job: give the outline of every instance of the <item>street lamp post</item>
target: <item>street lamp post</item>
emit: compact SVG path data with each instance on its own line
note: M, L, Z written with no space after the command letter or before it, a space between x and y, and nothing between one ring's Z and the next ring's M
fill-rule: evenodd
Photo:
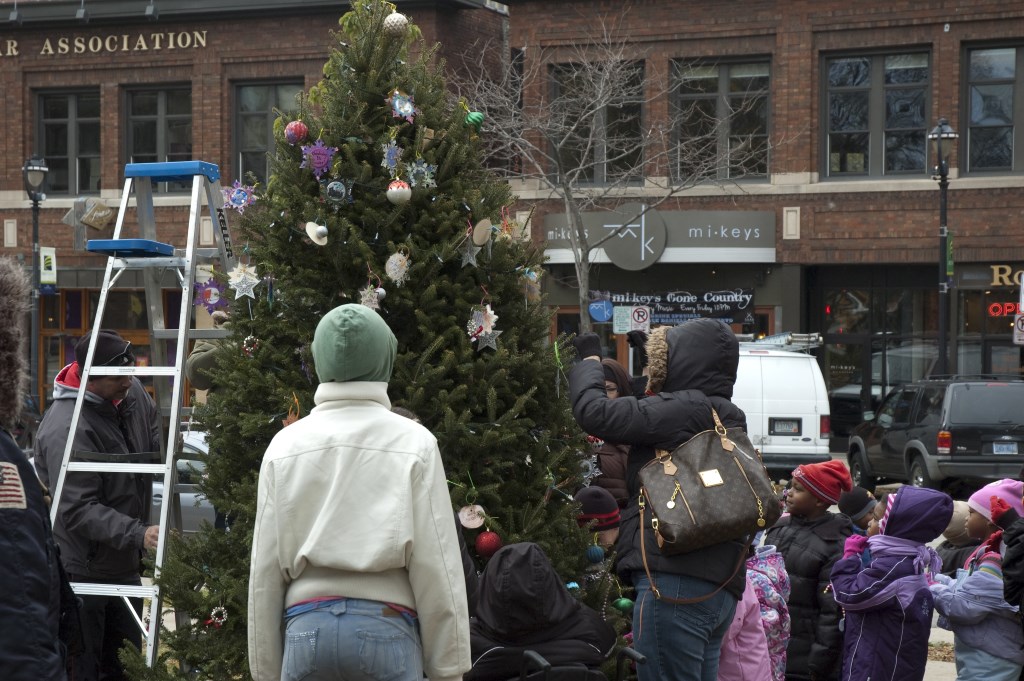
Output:
M39 221L40 202L45 199L44 186L48 169L45 160L37 155L33 155L23 166L24 187L32 204L32 284L30 358L31 365L30 369L31 393L34 406L39 412L38 389L40 317L40 266Z
M949 180L949 158L954 142L959 137L946 118L940 117L936 126L928 135L934 146L934 155L936 162L935 174L940 190L939 237L938 344L938 358L935 374L946 375L948 354L947 349L949 303L949 286L953 271L953 260L951 256L951 246L947 225L947 200Z

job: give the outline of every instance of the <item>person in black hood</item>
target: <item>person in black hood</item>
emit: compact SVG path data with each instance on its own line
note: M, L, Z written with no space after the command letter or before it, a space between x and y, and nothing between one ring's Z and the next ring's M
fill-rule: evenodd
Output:
M616 640L615 631L598 613L577 601L569 592L542 549L533 542L506 545L493 555L481 576L476 616L470 623L472 670L463 676L465 681L501 681L518 676L521 668L523 651L528 649L536 652L553 665L581 664L596 669L611 652Z
M637 595L633 618L635 649L647 657L648 663L638 668L639 681L666 679L692 681L716 677L721 645L745 586L745 572L741 569L747 545L733 539L684 554L661 556L649 517L646 521L642 552L638 510L639 470L655 457L656 449L673 450L697 434L715 427L712 410L717 412L725 428L746 427L744 412L730 402L739 362L738 341L730 328L715 319L696 319L677 326L654 329L647 341L649 396L642 399L630 397L609 400L605 394L599 339L595 334L583 334L573 341L581 360L569 374L570 395L576 421L584 431L611 441L631 444L626 477L629 502L622 514L615 569L623 581L634 585ZM697 603L672 603L695 598L704 599ZM652 579L661 596L654 596Z

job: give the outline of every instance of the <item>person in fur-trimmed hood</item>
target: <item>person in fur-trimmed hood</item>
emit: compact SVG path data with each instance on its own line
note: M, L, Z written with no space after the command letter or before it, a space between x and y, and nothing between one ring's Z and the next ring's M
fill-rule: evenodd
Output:
M625 477L629 501L621 517L616 567L619 576L638 590L633 620L635 648L647 657L648 663L637 668L640 681L660 679L696 680L716 677L721 645L747 581L742 567L746 546L738 541L727 541L684 554L662 557L648 518L644 534L646 541L644 548L651 578L646 575L641 551L638 503L638 471L655 457L655 449L674 449L702 431L714 428L713 408L727 428L746 427L745 416L731 401L738 364L738 343L732 329L715 319L696 319L677 326L654 329L647 342L649 383L647 398L623 397L609 399L606 393L597 334L584 334L573 340L580 361L569 374L570 395L576 421L584 431L604 439L631 445ZM653 596L652 577L663 598L686 599L705 596L722 587L708 599L696 604L673 604Z
M61 577L43 490L28 459L6 429L16 422L21 412L25 381L25 338L24 319L29 303L29 284L21 267L8 258L0 258L0 569L4 582L4 597L0 599L0 677L6 681L63 681L65 674L64 648L59 637L61 605Z

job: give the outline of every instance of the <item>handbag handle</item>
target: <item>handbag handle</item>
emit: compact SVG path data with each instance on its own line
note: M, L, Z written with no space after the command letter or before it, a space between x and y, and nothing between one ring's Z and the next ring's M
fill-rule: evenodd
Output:
M639 502L640 539L642 559L644 569L656 599L675 605L694 604L708 600L717 594L736 576L743 565L752 543L753 537L745 543L743 549L740 553L739 560L735 568L728 578L724 581L713 591L703 596L686 599L663 597L657 587L649 568L646 552L644 506L643 492L641 492Z

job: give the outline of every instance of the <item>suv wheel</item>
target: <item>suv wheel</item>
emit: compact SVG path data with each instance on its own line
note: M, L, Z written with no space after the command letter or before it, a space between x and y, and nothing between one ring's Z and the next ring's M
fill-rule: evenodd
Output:
M876 477L868 474L864 460L864 454L858 450L850 451L848 464L852 481L854 486L858 486L873 492L877 482Z
M910 484L916 487L937 489L935 482L930 476L922 455L915 455L911 462L909 474Z

